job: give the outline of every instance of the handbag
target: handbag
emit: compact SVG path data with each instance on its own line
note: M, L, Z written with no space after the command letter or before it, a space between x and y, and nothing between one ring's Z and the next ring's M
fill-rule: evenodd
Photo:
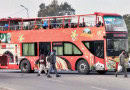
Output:
M118 66L118 71L122 72L120 71L122 71L122 67L119 63Z

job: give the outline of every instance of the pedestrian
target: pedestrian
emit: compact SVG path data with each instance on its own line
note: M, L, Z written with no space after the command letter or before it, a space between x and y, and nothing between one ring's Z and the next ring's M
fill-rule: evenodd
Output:
M126 65L125 58L127 58L127 56L125 50L122 50L122 52L119 56L119 65L123 66L122 67L123 72L124 70L124 77L128 77L127 74L127 66ZM117 74L121 71L116 71L115 76L116 78L117 76Z
M58 75L57 70L55 65L56 63L56 50L53 50L53 52L51 52L50 58L49 63L50 61L50 66L47 76L48 78L52 78L50 75L50 74L52 70L53 69L56 75L56 77L60 77L62 75Z
M39 77L42 71L43 69L44 71L47 76L47 72L45 64L46 66L46 58L44 54L41 54L39 58L39 64L40 62L38 74Z

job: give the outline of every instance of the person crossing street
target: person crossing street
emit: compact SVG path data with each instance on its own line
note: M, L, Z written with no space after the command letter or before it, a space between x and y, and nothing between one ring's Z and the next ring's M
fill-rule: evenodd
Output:
M52 78L50 75L50 74L52 70L53 69L56 75L56 77L60 77L62 75L58 75L57 70L55 65L56 63L56 50L53 50L53 52L51 52L50 58L49 62L50 60L50 66L47 76L48 78Z

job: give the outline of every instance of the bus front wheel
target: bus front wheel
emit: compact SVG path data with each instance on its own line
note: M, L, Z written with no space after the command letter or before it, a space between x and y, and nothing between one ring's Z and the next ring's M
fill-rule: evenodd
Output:
M90 68L88 62L84 60L80 60L77 64L77 69L80 74L88 74L90 70Z
M23 60L20 65L21 71L24 73L30 73L31 71L31 65L29 61L27 60Z

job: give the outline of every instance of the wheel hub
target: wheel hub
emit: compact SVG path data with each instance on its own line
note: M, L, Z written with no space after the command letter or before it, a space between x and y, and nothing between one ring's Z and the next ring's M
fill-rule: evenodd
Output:
M81 71L85 71L87 66L85 65L87 64L82 63L84 64L80 64L80 69Z
M27 69L27 65L26 62L23 66L23 69L26 70Z

